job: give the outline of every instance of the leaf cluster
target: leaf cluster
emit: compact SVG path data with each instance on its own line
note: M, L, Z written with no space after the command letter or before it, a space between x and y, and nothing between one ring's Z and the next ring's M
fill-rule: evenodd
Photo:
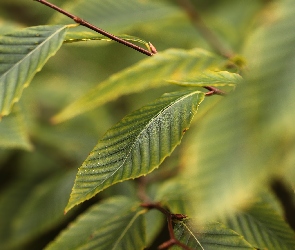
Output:
M181 3L188 1L92 0L66 1L62 8L108 31L113 32L120 38L148 48L151 40L159 52L149 58L75 24L68 18L33 1L26 3L16 1L1 1L0 37L0 249L155 249L156 239L171 249L295 249L294 225L295 133L294 69L295 43L295 2L291 0L269 1L201 1L192 5L199 9L200 16L188 14ZM163 227L169 231L170 241L162 237ZM15 13L22 7L24 12L21 22ZM220 52L219 45L232 54L226 57ZM44 13L45 19L35 13L34 6ZM216 38L217 43L210 41L210 35Z

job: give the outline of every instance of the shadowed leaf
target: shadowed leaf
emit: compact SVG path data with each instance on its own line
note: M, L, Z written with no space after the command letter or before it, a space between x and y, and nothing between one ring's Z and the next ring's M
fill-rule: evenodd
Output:
M79 249L98 249L102 250L131 249L144 249L145 243L144 216L145 210L140 207L138 201L124 197L114 197L99 204L93 206L74 222L55 239L52 243L47 246L46 250L55 250L66 249L72 250Z

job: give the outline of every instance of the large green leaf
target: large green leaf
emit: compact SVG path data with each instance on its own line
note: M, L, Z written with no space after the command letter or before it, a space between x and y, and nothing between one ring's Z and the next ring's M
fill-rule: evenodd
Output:
M26 129L24 125L24 118L20 111L18 107L15 107L10 116L4 117L0 123L0 147L3 148L16 148L29 150L33 148L29 140L28 135Z
M294 233L279 214L274 210L271 206L264 202L258 202L249 208L243 211L239 212L235 215L229 216L225 221L226 225L238 233L244 236L246 240L254 246L260 249L278 250L282 250L295 249L295 242Z
M63 43L64 37L68 26L38 26L36 27L32 27L6 34L0 37L0 116L8 115L11 111L13 104L19 100L22 94L23 89L28 86L34 76L43 66L51 56L53 56Z
M187 182L191 185L190 195L194 204L195 216L201 220L211 218L227 211L231 212L237 207L249 202L248 197L252 196L274 176L283 172L286 167L285 160L288 155L294 154L295 129L294 131L295 118L294 114L295 104L293 93L295 92L294 76L295 40L295 1L282 1L274 14L278 15L276 20L262 28L249 44L248 57L252 56L250 61L249 70L246 76L247 84L240 85L217 106L206 115L192 140L191 148L187 149L183 158L184 164L187 168Z
M200 104L204 98L204 93L197 91L185 91L166 94L154 102L128 115L121 121L109 130L99 142L79 169L66 211L70 209L74 206L92 197L102 190L115 183L145 175L157 168L164 159L171 154L174 149L180 142L185 130L189 127L190 123Z
M149 88L164 86L168 84L164 79L179 80L186 77L192 77L205 69L214 69L219 67L223 61L222 59L204 50L196 49L190 51L186 51L178 49L171 49L157 54L151 58L146 59L116 74L89 91L75 102L70 105L54 117L53 122L61 122L76 116L123 95L142 91Z
M191 220L185 220L181 222L177 222L174 228L174 232L177 239L181 241L184 244L193 249L209 250L213 250L242 249L254 249L243 237L232 230L228 228L222 224L217 222L213 223L209 223L204 226L200 227ZM175 250L180 248L175 246L175 247L170 248Z
M51 244L47 246L46 250L62 249L66 250L83 249L98 249L102 250L121 249L144 249L145 245L145 235L144 216L145 210L139 207L139 202L132 199L124 197L114 197L94 206L83 214L55 239Z
M177 9L160 2L156 2L132 0L127 1L123 0L80 0L76 1L71 1L62 7L69 12L78 16L99 27L111 32L118 32L129 29L142 23L166 18L177 13L178 13ZM58 13L57 12L52 21L53 23L57 24L74 23L69 18Z

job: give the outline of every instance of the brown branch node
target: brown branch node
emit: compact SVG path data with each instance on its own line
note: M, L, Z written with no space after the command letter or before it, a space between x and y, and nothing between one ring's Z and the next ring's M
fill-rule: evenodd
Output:
M142 207L149 209L155 209L161 212L166 216L168 225L168 229L170 237L170 239L159 246L158 249L167 249L175 245L179 246L180 247L185 250L190 250L192 249L179 241L175 236L173 228L173 220L178 220L180 221L186 218L187 218L187 216L182 214L174 214L170 212L170 211L166 209L159 203L142 203L141 206Z

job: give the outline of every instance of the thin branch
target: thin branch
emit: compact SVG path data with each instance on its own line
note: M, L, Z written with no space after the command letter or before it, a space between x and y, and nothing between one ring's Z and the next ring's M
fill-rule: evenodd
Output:
M234 53L225 47L220 40L216 34L212 32L204 22L200 16L194 5L192 4L190 0L177 0L179 5L185 10L191 20L192 23L202 35L204 38L216 52L227 58L231 58L234 54Z
M149 51L143 48L132 43L122 39L101 29L82 19L60 8L55 5L44 0L34 0L51 8L67 16L73 20L77 23L88 28L105 36L111 39L135 50L148 56L152 56L157 53L157 52L154 46L150 43L149 44L150 50L152 51Z
M214 95L218 95L225 96L226 94L227 93L217 88L210 86L204 86L205 89L210 90L204 95L209 96Z
M167 249L175 245L179 246L180 247L185 250L193 250L178 240L175 236L173 228L173 220L182 220L186 218L188 216L181 214L173 214L169 211L163 207L158 203L142 203L141 206L148 209L155 209L161 212L166 216L168 224L168 228L170 239L159 246L158 249Z

